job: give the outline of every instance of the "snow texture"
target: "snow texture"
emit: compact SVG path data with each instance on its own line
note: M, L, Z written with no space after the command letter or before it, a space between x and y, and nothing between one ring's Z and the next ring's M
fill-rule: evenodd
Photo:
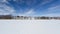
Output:
M60 34L60 20L0 20L0 34Z

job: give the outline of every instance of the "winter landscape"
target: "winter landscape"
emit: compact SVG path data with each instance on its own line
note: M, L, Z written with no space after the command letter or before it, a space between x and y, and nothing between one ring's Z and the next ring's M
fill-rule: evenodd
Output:
M60 34L60 0L0 0L0 34Z

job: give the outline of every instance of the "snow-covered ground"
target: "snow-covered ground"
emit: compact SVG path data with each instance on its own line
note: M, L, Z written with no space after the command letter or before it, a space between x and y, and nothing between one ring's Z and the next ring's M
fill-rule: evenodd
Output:
M0 34L60 34L60 20L0 20Z

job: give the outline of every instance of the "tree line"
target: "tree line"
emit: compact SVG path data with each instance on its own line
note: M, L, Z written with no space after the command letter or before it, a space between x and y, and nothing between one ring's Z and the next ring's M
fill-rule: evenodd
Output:
M0 15L0 19L19 19L24 20L25 19L29 20L28 19L32 20L32 18L35 20L46 19L60 19L60 17L49 17L43 16L39 17L41 16L36 17L26 16L18 16L6 15Z

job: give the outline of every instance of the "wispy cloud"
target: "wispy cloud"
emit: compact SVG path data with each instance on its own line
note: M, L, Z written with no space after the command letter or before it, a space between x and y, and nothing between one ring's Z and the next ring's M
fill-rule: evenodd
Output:
M31 16L35 14L36 12L35 13L34 9L31 9L22 14L17 14L21 16L23 15L24 16Z
M42 0L41 3L40 3L35 7L39 7L37 8L41 7L40 8L45 5L46 4L50 3L55 0Z
M51 7L45 10L46 13L42 15L45 16L60 16L60 5L58 6Z
M23 16L31 16L32 15L33 16L33 15L38 15L38 12L41 12L42 15L45 15L45 16L48 15L49 16L49 15L53 15L53 14L56 15L56 14L59 15L58 12L60 12L60 5L59 6L53 3L53 4L50 4L49 6L48 3L50 3L55 0L26 0L25 2L24 0L14 0L14 1L8 2L9 0L0 0L0 15L8 15L8 14L12 14L12 15L23 15ZM38 7L38 11L36 11L34 10L36 8L36 10L37 10ZM39 9L43 9L40 11ZM21 8L21 10L18 9ZM19 12L22 12L22 13L19 13ZM9 7L8 5L10 5ZM25 10L26 8L27 10ZM8 3L6 4L6 3ZM15 4L15 3L17 3ZM7 5L7 4L9 4ZM20 5L22 5L20 6ZM34 6L34 5L36 5ZM46 9L45 8L46 7ZM15 10L15 9L17 9ZM40 2L41 1L41 2ZM11 3L12 2L12 3ZM38 4L37 4L38 3ZM23 6L24 5L24 6ZM48 6L47 5L48 5ZM54 5L55 5L55 6ZM29 7L29 8L28 8ZM28 9L27 9L28 8ZM45 9L45 10L44 9ZM25 11L24 10L25 10ZM40 14L39 15L40 15Z
M0 3L9 3L8 0L0 0Z
M50 3L54 0L43 0L41 4L40 3L41 6L48 3Z
M13 14L15 12L14 8L9 6L5 4L0 4L0 15L4 15Z
M0 2L7 2L7 0L1 0Z
M0 15L10 15L8 14L14 15L18 15L25 16L23 15L27 16L25 15L31 15L35 14L34 9L27 9L26 12L25 12L21 14L22 13L16 13L16 10L12 7L5 4L4 2L8 2L5 0L4 1L0 3Z
M33 9L31 9L24 14L34 14L35 13Z
M58 6L56 6L48 8L47 11L50 13L56 12L60 12L60 5Z

